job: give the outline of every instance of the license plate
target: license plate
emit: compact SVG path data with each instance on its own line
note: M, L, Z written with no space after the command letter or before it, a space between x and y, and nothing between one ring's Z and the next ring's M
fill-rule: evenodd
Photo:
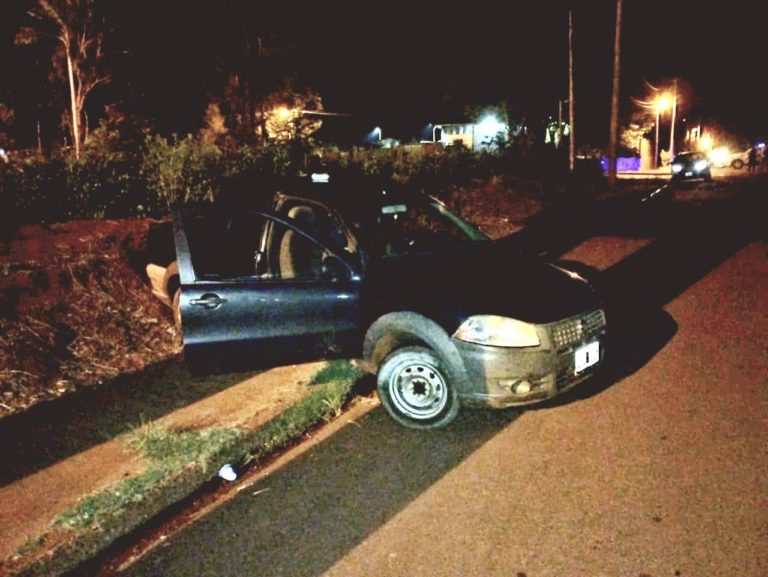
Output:
M599 360L600 354L600 346L599 342L593 342L576 349L574 356L575 358L575 373L577 374L596 364Z

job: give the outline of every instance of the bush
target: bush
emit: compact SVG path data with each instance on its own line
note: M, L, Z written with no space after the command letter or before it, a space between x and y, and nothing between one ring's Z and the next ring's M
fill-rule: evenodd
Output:
M146 137L145 145L146 149L140 168L140 173L148 188L155 193L163 206L168 209L177 202L190 202L213 201L216 194L216 187L222 173L220 149L214 144L201 142L188 135L180 140L175 134L170 141L159 135Z

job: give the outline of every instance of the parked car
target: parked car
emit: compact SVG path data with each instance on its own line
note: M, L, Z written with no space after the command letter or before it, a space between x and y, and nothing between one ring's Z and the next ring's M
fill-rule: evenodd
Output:
M436 198L410 190L369 185L332 182L325 184L294 183L271 194L267 209L220 208L214 205L182 208L174 213L173 230L176 258L168 267L150 264L154 292L173 308L182 330L185 358L193 373L241 370L261 364L277 364L332 357L360 359L360 365L377 375L378 392L384 407L399 424L422 429L442 427L453 421L462 405L500 408L529 404L553 397L592 376L604 362L607 320L598 295L591 284L574 271L516 250L512 239L491 240Z
M734 153L730 155L729 161L729 165L733 168L739 170L743 168L748 165L750 149L746 149L746 150Z
M680 181L690 179L698 179L711 180L711 164L705 153L698 152L681 152L675 156L671 164L672 181Z

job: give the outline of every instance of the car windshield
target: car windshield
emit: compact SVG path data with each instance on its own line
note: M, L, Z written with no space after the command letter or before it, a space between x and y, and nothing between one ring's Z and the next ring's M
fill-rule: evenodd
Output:
M681 153L675 158L675 162L693 162L699 160L706 159L706 155L699 153Z
M422 199L396 200L380 205L374 226L374 241L377 246L376 252L386 255L400 255L431 251L474 241L484 241L489 239L480 230L450 210L439 201L429 198Z

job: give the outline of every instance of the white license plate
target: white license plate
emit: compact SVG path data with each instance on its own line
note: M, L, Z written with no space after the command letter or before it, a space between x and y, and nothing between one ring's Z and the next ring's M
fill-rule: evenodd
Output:
M574 356L575 358L575 373L578 374L598 362L600 355L600 346L599 342L593 342L576 349Z

